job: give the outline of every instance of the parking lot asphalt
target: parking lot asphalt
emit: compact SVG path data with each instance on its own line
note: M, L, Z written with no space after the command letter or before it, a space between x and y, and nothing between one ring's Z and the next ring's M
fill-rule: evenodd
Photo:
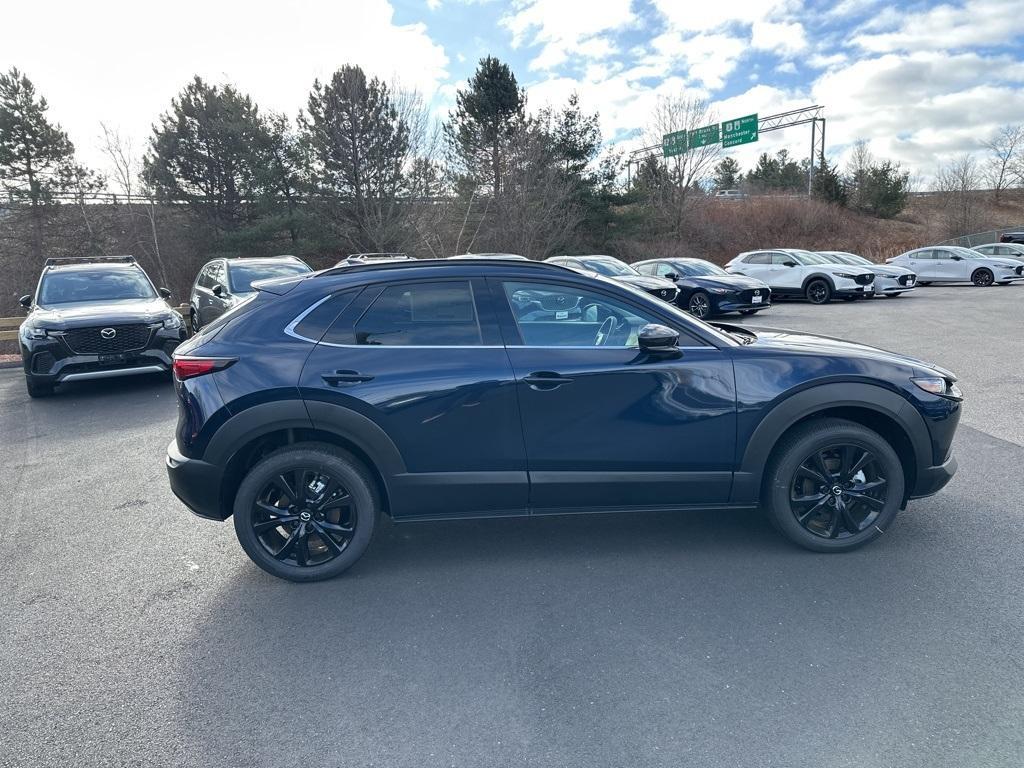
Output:
M968 399L955 447L962 468L950 485L935 498L913 502L881 540L846 556L811 554L788 545L757 513L648 514L411 524L385 527L364 558L345 577L306 586L275 580L247 561L229 526L193 519L168 490L162 460L176 414L171 386L164 381L128 380L70 386L52 399L29 401L19 370L0 370L0 456L4 505L0 542L4 595L0 605L0 766L861 766L1019 766L1024 763L1024 431L1019 414L1024 370L1024 286L921 288L908 297L823 307L784 303L748 323L813 331L855 339L933 360L959 373Z

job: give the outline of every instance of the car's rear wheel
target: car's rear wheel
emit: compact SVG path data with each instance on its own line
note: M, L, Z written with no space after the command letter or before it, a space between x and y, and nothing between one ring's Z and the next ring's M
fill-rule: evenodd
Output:
M807 549L822 552L848 551L877 538L891 525L903 500L905 483L902 464L894 449L881 435L857 423L839 419L818 419L798 427L785 437L776 448L766 470L763 498L773 524L790 540Z
M43 383L37 380L32 375L26 375L26 385L27 391L30 397L35 398L47 397L54 393L54 385L50 383Z
M830 302L832 295L832 289L830 284L826 280L818 278L809 282L805 289L805 296L812 304L824 304Z
M708 294L702 291L696 291L690 297L688 303L688 309L691 314L701 319L708 317L711 313L711 304Z
M973 272L971 277L972 283L976 286L986 287L992 285L994 281L994 276L991 270L984 268L979 268Z
M260 460L247 474L240 485L234 501L234 525L240 545L257 565L272 575L293 581L306 582L333 578L352 566L364 552L372 539L380 509L379 495L374 480L363 464L352 455L328 445L308 444L281 449Z

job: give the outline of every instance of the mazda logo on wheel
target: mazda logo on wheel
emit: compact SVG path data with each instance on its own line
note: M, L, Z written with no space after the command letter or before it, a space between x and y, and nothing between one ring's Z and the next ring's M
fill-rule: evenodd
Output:
M113 328L105 328L100 331L101 337L108 340L113 339L116 335L116 330Z

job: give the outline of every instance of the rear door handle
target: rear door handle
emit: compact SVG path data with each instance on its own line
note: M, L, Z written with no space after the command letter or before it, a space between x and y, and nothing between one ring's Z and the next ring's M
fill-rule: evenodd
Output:
M330 386L339 386L347 384L351 384L367 382L372 380L375 377L371 375L364 375L352 370L339 370L332 372L328 372L321 374L321 378Z
M539 391L553 390L562 385L573 382L573 378L564 377L557 373L548 371L538 371L527 375L523 380L533 389Z

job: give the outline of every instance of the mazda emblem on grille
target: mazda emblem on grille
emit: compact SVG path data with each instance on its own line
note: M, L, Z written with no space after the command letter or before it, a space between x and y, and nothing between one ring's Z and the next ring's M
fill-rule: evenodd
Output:
M755 296L759 296L760 294L760 290L758 289L753 291L753 295Z
M105 339L113 339L116 335L116 330L113 328L105 328L100 331L100 335Z

